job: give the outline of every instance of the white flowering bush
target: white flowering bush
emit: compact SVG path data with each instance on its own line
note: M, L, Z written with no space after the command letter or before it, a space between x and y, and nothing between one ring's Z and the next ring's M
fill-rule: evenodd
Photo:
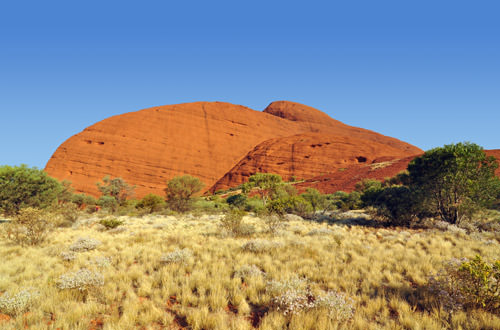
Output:
M285 315L294 315L306 310L315 308L322 309L326 309L329 317L339 322L344 322L352 318L354 313L353 300L342 293L331 291L315 294L311 291L309 283L306 279L295 277L285 281L271 281L267 283L266 292L272 296L271 301L271 306Z
M109 267L111 264L111 259L110 257L102 256L100 257L96 257L88 263L91 265L94 265L100 268L102 268Z
M247 251L255 253L259 253L268 252L268 251L282 247L283 243L277 242L267 240L259 239L254 239L256 240L251 240L242 245L242 250Z
M193 255L192 251L189 249L186 248L182 249L177 249L170 253L162 255L160 259L161 262L164 263L170 264L171 263L187 263L187 262Z
M255 265L242 265L236 272L235 270L234 276L235 278L239 278L246 279L251 277L264 276L267 274Z
M92 250L98 247L101 243L100 241L89 237L80 237L68 248L72 251L79 252Z
M9 293L11 292L5 292L0 298L0 312L6 314L13 316L23 312L33 305L34 302L39 295L37 291L33 289L24 289L14 294Z
M71 251L64 251L60 253L60 254L61 259L68 262L73 260L76 259L77 256L75 252Z
M62 290L71 289L76 289L82 292L86 292L90 289L105 285L104 284L104 277L101 273L92 271L85 268L80 269L80 270L61 275L57 283L57 287Z
M315 297L314 306L316 308L323 308L327 310L329 318L333 319L339 322L344 322L352 318L354 314L354 301L350 298L345 295L345 294L334 291L329 291L322 295Z

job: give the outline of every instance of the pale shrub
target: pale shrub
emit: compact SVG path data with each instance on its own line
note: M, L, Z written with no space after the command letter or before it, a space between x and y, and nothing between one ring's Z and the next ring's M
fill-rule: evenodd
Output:
M68 262L73 260L76 259L77 255L72 251L64 251L60 253L60 257L65 261L69 261Z
M111 258L109 257L103 256L105 257L101 256L99 257L95 257L91 262L90 260L89 265L94 265L100 268L102 268L109 267L111 264Z
M283 243L266 240L260 239L254 239L256 240L251 240L242 245L242 249L245 251L253 252L254 253L262 253L266 252L282 247Z
M27 208L21 209L14 219L4 225L4 236L15 243L22 245L37 245L45 241L48 235L53 229L53 216L42 210L29 207Z
M71 289L76 289L82 292L88 291L89 289L98 287L104 285L104 278L102 274L98 272L94 272L85 268L80 269L80 270L61 275L57 283L57 287L62 290Z
M329 291L323 295L317 296L314 302L315 308L325 308L328 312L329 318L336 320L339 322L344 322L352 318L354 314L354 306L353 308L354 301L350 298L348 298L345 294L334 291Z
M187 262L193 255L192 251L189 249L186 248L182 249L177 249L170 253L161 256L160 261L163 263L168 263L166 264L175 263L187 263Z
M71 245L70 245L69 249L76 252L87 251L97 248L101 243L100 241L92 238L86 237L80 237Z
M235 270L234 277L236 278L240 278L244 279L252 277L264 276L267 274L255 265L242 265L236 272Z
M12 293L6 292L0 297L0 312L10 315L16 315L25 311L31 306L32 306L35 300L39 295L37 291L33 289L24 289L13 295Z

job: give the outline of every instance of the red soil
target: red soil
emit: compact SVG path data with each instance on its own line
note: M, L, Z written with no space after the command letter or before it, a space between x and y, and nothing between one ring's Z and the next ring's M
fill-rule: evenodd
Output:
M177 175L189 174L200 178L208 189L234 167L244 157L258 145L267 140L286 137L296 141L295 134L318 133L319 142L313 140L315 135L307 135L310 145L319 143L325 139L333 144L329 152L331 164L341 164L347 156L347 163L351 162L356 148L365 152L372 143L377 151L372 154L367 153L371 158L388 155L399 158L419 153L420 149L398 140L367 130L346 125L329 117L320 111L297 103L282 101L270 104L263 113L242 106L219 102L200 102L156 107L108 118L89 127L65 141L52 156L45 168L48 174L60 180L70 180L75 191L98 196L98 191L95 183L107 175L121 177L129 183L136 185L136 196L141 197L148 193L162 194L167 180ZM309 161L302 165L295 161L293 166L301 167L300 175L318 175L325 172L326 165L312 166ZM342 141L350 150L335 156L333 141ZM284 147L286 140L277 139L279 143ZM327 137L321 134L333 135L337 138ZM336 145L341 149L340 142ZM235 184L231 182L226 186Z

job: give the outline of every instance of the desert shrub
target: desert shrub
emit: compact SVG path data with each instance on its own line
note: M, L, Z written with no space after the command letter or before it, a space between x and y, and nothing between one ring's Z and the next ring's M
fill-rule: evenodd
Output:
M192 198L191 203L190 209L193 213L210 214L214 214L222 212L228 209L228 205L222 201L219 196L212 196L208 198Z
M285 218L283 216L274 214L268 214L260 216L263 218L266 227L271 234L276 234L278 230L282 228L284 225Z
M496 313L500 313L500 259L491 264L482 260L481 256L477 255L473 260L463 259L462 260L454 259L449 261L444 264L442 269L437 274L429 276L428 286L429 292L434 301L446 311L451 312L464 309L466 310L479 308Z
M0 298L0 312L6 314L13 316L20 314L26 311L34 304L35 300L39 297L39 293L33 289L24 289L14 294L9 292L5 292Z
M123 225L124 221L116 218L106 218L99 221L99 224L103 225L107 229L113 229L118 227L119 226Z
M77 290L85 294L85 295L89 293L89 291L94 290L99 287L104 285L104 276L100 273L83 268L75 272L71 272L61 275L56 284L58 289L63 290Z
M76 204L69 202L59 204L51 209L54 214L60 218L58 226L65 227L70 226L75 223L80 215L79 207Z
M149 213L151 213L159 211L166 206L164 199L160 196L153 194L149 194L145 196L137 203L136 207L140 209L142 209Z
M220 223L221 228L232 235L237 236L243 236L254 233L250 230L248 230L248 225L243 222L243 218L246 212L238 209L233 209L228 212L221 218Z
M55 179L51 178L42 170L35 168L30 168L25 165L19 166L0 166L0 211L7 215L14 215L24 208L45 208L56 204L59 196L63 190L63 185Z
M101 196L97 201L97 205L103 209L111 213L113 213L117 211L119 204L115 198L111 196Z
M242 250L255 253L263 253L272 251L283 246L282 244L283 243L266 240L260 239L254 239L256 240L251 240L247 242L242 245Z
M376 187L372 186L363 192L363 194L361 198L365 206L371 206L375 211L375 215L393 225L401 225L406 226L417 220L421 212L418 201L418 196L410 187L404 186Z
M266 209L261 199L255 196L247 199L246 204L244 208L245 211L249 212L253 212L257 214L261 214L266 211Z
M77 256L75 252L71 251L64 251L60 253L60 256L63 261L68 261L68 262L73 260L76 259Z
M79 252L92 250L97 248L101 243L100 241L92 238L86 237L79 237L74 243L70 245L69 249L72 251Z
M193 255L192 251L187 248L183 248L185 249L177 249L167 254L162 255L160 259L160 262L168 264L177 263L181 263L186 264Z
M242 209L245 207L247 201L247 197L245 195L241 194L230 195L226 200L227 204L235 208Z
M429 150L423 155L414 159L408 166L409 178L409 187L419 195L420 208L438 216L443 220L453 224L466 220L470 220L474 214L481 210L491 206L499 196L500 190L500 179L493 174L498 166L494 157L487 157L482 148L474 143L459 143Z
M18 244L25 245L36 245L42 243L53 229L52 216L48 213L42 210L29 207L20 210L13 220L3 226L5 226L4 233L6 238Z
M199 192L200 192L204 185L198 178L187 175L175 177L167 182L167 187L165 190L168 207L178 212L185 212L189 210L191 206L192 202L192 197Z
M313 188L307 188L305 193L301 194L301 197L309 203L312 209L312 212L321 211L323 211L327 209L329 205L328 203L327 196L322 194L317 190Z
M304 217L308 216L312 212L312 208L309 202L302 197L294 195L296 196L288 196L281 198L274 199L269 202L266 207L270 214L274 214L278 216L283 216L288 213L295 214Z
M344 212L350 210L360 209L363 205L361 198L361 192L355 191L348 193L342 191L338 191L332 195L333 203L337 209L339 209Z
M260 268L255 265L243 265L237 270L236 270L234 274L234 278L238 278L245 279L243 280L253 277L264 276L267 274L260 269Z
M266 284L266 293L271 294L271 307L279 311L285 315L294 315L312 309L321 309L325 310L330 318L342 323L352 318L354 312L353 301L344 294L333 291L313 293L310 288L309 280L295 277L285 281L271 281Z
M73 194L72 197L71 202L77 205L79 209L83 209L86 207L91 207L97 205L97 200L92 196L84 194Z

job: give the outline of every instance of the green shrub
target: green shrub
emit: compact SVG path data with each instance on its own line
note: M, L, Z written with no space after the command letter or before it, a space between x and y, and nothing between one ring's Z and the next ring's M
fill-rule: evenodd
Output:
M237 195L232 195L228 197L227 196L226 202L231 206L240 209L244 208L246 206L247 198L245 195L241 194L235 194Z
M118 209L119 204L117 200L114 197L110 196L101 196L97 201L97 205L101 207L102 209L112 213L115 213Z
M165 190L168 207L178 212L186 212L191 208L192 204L192 199L194 195L201 191L204 185L198 178L187 175L175 177L167 182L167 187Z
M63 190L62 184L56 180L50 177L42 170L35 168L29 168L25 165L19 166L0 166L0 211L7 215L15 215L20 209L29 207L42 209L56 204L59 196Z
M5 224L4 233L6 238L18 244L25 245L38 245L44 241L53 228L53 223L50 214L42 210L29 207L20 210L13 220Z
M348 193L341 191L337 191L332 196L334 206L342 211L354 210L362 208L363 204L361 200L361 192L355 191Z
M114 218L106 218L108 219L103 219L99 221L100 224L106 227L106 229L113 229L123 224L124 222L125 221Z
M453 312L457 310L483 309L495 313L500 313L500 260L496 260L491 264L482 260L481 256L477 255L473 260L452 260L446 263L441 271L437 274L429 277L429 292L439 305L449 312Z
M276 194L277 190L283 183L281 176L276 174L268 173L257 173L249 177L246 189L244 190L248 190L255 187L263 202L265 206L269 198L275 194Z
M166 206L164 199L160 196L153 194L149 194L145 196L136 204L136 208L142 209L148 212L149 213L151 213L159 211Z

